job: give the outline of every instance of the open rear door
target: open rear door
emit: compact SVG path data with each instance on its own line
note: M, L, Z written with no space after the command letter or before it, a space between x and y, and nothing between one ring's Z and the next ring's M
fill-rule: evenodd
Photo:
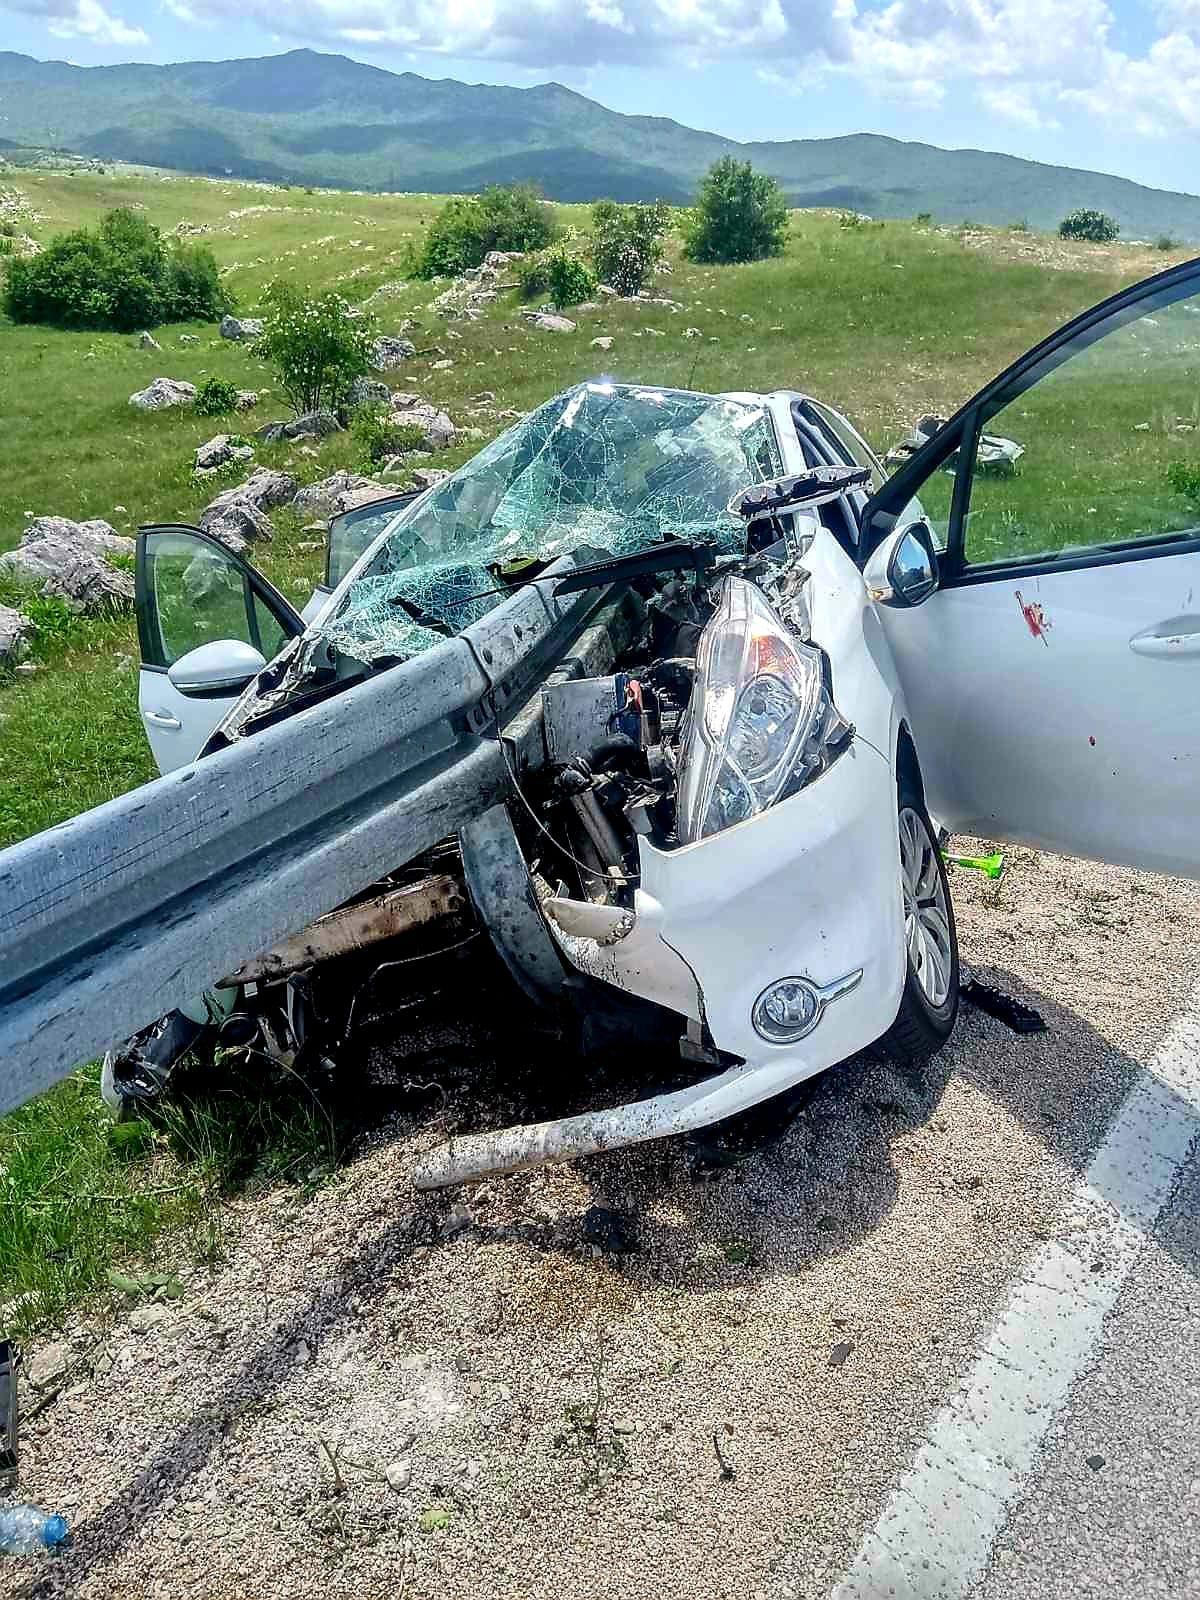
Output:
M899 671L930 806L942 823L958 830L1169 872L1200 877L1200 463L1200 261L1191 261L1123 292L1066 325L984 389L875 495L864 511L863 560L923 509L941 551L938 589L925 603L908 608L881 603L877 609Z

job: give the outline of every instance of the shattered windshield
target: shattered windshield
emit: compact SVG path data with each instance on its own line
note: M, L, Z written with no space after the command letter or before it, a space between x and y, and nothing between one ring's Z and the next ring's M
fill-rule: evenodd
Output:
M321 631L339 652L364 661L413 655L479 619L503 598L503 587L536 575L546 564L580 547L611 554L628 554L673 538L709 542L732 553L744 544L744 524L725 509L736 491L783 470L767 412L756 404L676 391L590 382L552 399L491 443L403 517Z

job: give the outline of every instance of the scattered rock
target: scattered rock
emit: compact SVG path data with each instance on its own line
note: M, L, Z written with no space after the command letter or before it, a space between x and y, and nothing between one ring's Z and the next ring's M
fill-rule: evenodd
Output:
M64 1341L54 1341L40 1347L24 1367L24 1375L33 1388L42 1389L50 1387L66 1370L71 1365L72 1353L70 1348Z
M597 1246L605 1253L620 1255L632 1253L638 1249L638 1242L632 1228L630 1218L618 1211L595 1204L584 1213L581 1222L581 1230L584 1241Z
M1100 1471L1106 1464L1106 1458L1100 1454L1091 1454L1086 1459L1086 1464L1092 1471Z
M493 269L503 267L513 262L524 258L525 252L521 251L508 251L492 250L485 256L483 265Z
M624 1416L615 1420L612 1424L612 1430L614 1434L627 1436L636 1433L636 1422L632 1417Z
M273 536L273 527L265 514L244 492L244 486L236 486L218 495L200 515L199 524L201 529L236 553L243 551L248 543L261 540L270 540Z
M600 283L597 288L597 294L602 298L617 298L617 292L613 287L605 283Z
M129 396L129 404L137 409L152 411L179 406L190 406L195 402L196 390L194 385L185 381L161 377L155 379L144 389Z
M448 478L450 474L447 469L428 467L419 467L412 470L410 476L414 486L422 490L432 487Z
M684 336L687 340L703 336L701 329L694 327L689 327L684 330Z
M428 403L422 403L403 411L404 422L420 429L424 436L424 444L419 447L430 451L446 448L454 442L457 430L447 414Z
M143 349L148 350L161 351L162 347L149 331L141 331L137 336L137 347Z
M352 502L357 504L382 495L394 493L394 489L371 478L342 469L319 481L300 489L294 497L293 508L305 517L327 517L338 514L347 507L347 498L361 495L368 490L372 492Z
M591 347L605 351L611 350L614 340L612 336L600 336L595 338L591 342Z
M200 338L196 335L184 333L179 336L179 342L181 346L185 346L196 345L200 343Z
M256 506L259 510L266 511L293 502L299 489L298 481L288 473L273 468L259 467L254 470L239 488L238 493Z
M488 390L484 390L470 398L468 404L484 406L494 403L497 398L495 392Z
M409 1487L412 1477L412 1465L410 1460L406 1458L390 1462L385 1469L385 1475L390 1488L397 1493L402 1493Z
M23 531L20 542L23 547L51 537L65 539L95 554L110 552L123 555L133 555L136 541L118 533L107 521L97 518L77 522L58 515L32 518Z
M196 448L194 462L194 470L200 473L216 471L233 461L241 461L253 459L253 448L247 445L235 445L231 436L223 433L215 436Z
M828 1363L830 1367L836 1369L841 1367L855 1348L854 1341L843 1341L834 1345L829 1353Z
M381 404L388 405L391 399L391 392L387 384L382 381L361 376L354 379L347 392L345 402L347 410L353 411L364 406Z
M251 409L257 405L259 397L258 391L237 389L236 408L239 412Z
M370 353L371 366L378 371L387 371L396 369L416 354L416 347L411 341L394 335L381 335L372 342Z
M527 311L522 313L525 320L540 330L564 334L576 331L577 324L570 319L554 313L534 311Z
M134 597L133 575L110 565L105 559L105 553L132 555L136 547L134 541L120 535L100 518L78 523L59 516L36 518L26 528L17 549L0 556L0 569L37 586L40 593L64 598L74 609L83 612L125 607Z
M277 421L256 430L255 436L265 442L277 442L281 440L326 436L341 430L341 425L334 414L328 411L318 411L304 414L294 419Z
M430 370L436 371L443 370L448 370L454 367L454 361L450 357L433 363Z
M168 1320L171 1315L169 1308L162 1303L152 1302L134 1308L129 1317L129 1327L139 1333L146 1333Z
M19 658L33 626L29 618L15 608L5 605L0 605L0 668L13 665Z
M262 336L264 324L263 319L255 318L242 319L228 314L220 320L219 331L221 338L237 341L251 341Z

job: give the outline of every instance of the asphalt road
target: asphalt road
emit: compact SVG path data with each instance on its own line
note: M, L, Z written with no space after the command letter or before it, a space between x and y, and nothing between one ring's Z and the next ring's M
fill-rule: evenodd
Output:
M538 1114L590 1090L571 1059L552 1059L464 987L457 1048L416 1062L381 1045L371 1072L418 1079L420 1110L387 1116L337 1183L312 1195L286 1189L237 1208L226 1261L209 1271L180 1255L187 1295L142 1329L80 1321L64 1338L88 1368L30 1427L21 1492L70 1516L75 1546L58 1562L0 1564L0 1595L36 1596L371 1600L645 1600L967 1600L1193 1597L1200 1591L1200 1286L1200 1045L1196 886L1015 851L1001 892L960 874L954 884L963 952L983 976L1044 1014L1047 1032L1023 1038L982 1012L965 1010L950 1046L923 1071L866 1058L826 1075L801 1102L701 1142L681 1140L421 1198L405 1182L414 1159L448 1130Z

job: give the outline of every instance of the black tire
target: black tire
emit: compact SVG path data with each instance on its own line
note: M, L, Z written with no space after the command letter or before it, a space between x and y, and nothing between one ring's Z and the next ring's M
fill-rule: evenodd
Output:
M897 827L902 833L902 858L904 850L903 829L915 820L924 834L923 844L932 855L925 872L935 869L945 912L945 929L948 936L948 977L937 967L928 967L924 981L908 943L908 894L906 890L906 977L896 1019L880 1043L884 1051L898 1061L916 1065L924 1064L944 1046L953 1031L959 1004L959 965L956 926L946 871L934 830L918 788L910 779L902 778L898 788ZM937 998L945 986L945 998Z

